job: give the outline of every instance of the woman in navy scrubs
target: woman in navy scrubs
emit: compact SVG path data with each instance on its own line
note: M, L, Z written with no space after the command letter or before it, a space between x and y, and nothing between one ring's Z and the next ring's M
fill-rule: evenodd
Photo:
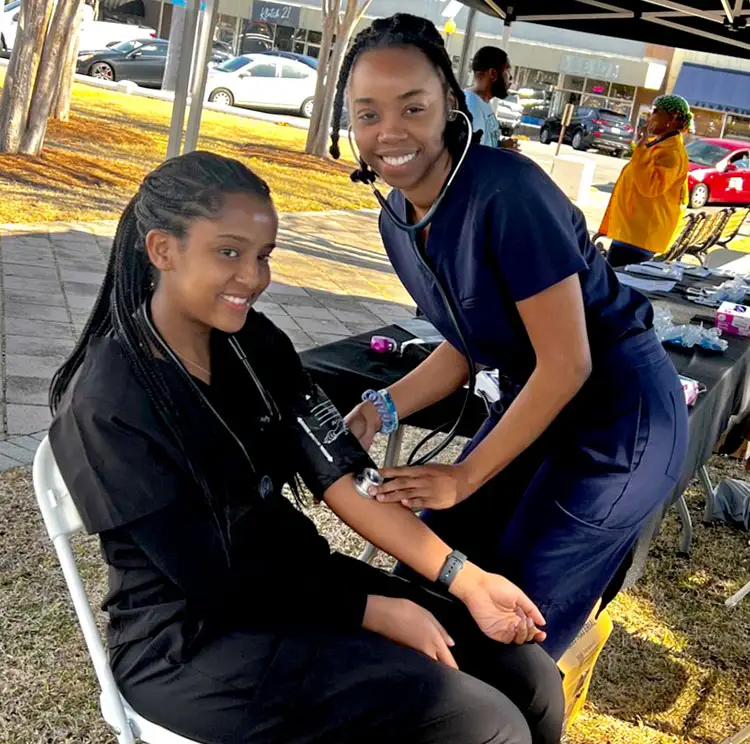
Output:
M384 210L379 226L390 261L418 306L447 339L422 365L378 396L380 406L363 402L347 418L351 429L367 447L382 424L379 410L392 403L401 419L457 391L468 379L467 359L459 350L467 348L474 363L497 369L516 390L501 401L456 464L391 469L383 474L391 480L372 494L424 511L424 520L436 533L485 569L505 575L529 593L547 619L545 648L558 659L574 638L634 544L646 521L668 498L683 467L687 438L687 412L678 376L652 329L652 309L645 297L621 285L589 239L584 217L534 162L515 152L468 144L467 108L439 33L429 21L404 14L378 20L358 35L344 62L334 112L337 118L346 94L361 162L352 179L372 184L377 176L393 188L387 201L397 218L414 224L426 215L447 185L447 192L432 221L414 241ZM460 335L436 284L436 277L454 307ZM338 121L335 117L331 153L338 156Z

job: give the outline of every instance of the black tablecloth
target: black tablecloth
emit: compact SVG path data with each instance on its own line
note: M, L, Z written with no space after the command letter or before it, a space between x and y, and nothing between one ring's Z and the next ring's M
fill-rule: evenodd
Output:
M750 410L750 386L748 382L748 368L750 364L750 341L727 335L729 346L725 353L706 352L700 349L669 348L669 354L679 373L697 380L707 387L691 411L689 449L685 467L674 496L678 498L699 467L707 462L732 416L741 417ZM400 343L414 337L397 326L387 326L304 352L301 356L305 367L342 412L348 412L360 401L362 392L369 388L379 389L388 386L412 370L429 354L421 347L409 347L401 357L398 353L379 354L369 349L371 335L387 335ZM465 394L462 389L440 403L410 417L404 423L428 429L450 428L459 413ZM483 401L473 395L459 431L462 436L471 437L485 418L486 410ZM651 298L655 304L685 308L683 300L677 296L654 294ZM692 308L709 324L713 324L712 311L693 304Z

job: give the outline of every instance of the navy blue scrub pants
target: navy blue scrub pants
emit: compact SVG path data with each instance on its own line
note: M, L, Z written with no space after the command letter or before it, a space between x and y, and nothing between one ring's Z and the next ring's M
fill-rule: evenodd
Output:
M670 497L683 467L687 444L687 411L679 379L672 364L654 333L649 331L627 339L594 361L593 373L587 384L539 440L469 499L448 510L424 512L423 520L453 548L458 549L486 570L502 574L519 585L535 601L547 620L545 650L558 660L576 636L653 513ZM497 423L501 414L495 409L461 457L467 456Z

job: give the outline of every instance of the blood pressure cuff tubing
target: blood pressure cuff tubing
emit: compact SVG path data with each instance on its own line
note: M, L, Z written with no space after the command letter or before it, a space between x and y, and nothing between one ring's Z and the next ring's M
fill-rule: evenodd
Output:
M365 469L377 467L357 439L347 428L342 416L321 388L311 382L307 392L296 397L286 411L293 436L296 441L299 455L296 465L298 473L316 500L320 500L327 489L343 476L348 474L357 475Z

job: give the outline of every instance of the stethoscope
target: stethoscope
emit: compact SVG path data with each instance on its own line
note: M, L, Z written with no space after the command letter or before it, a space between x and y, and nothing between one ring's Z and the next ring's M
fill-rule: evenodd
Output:
M469 372L468 387L458 417L446 436L437 446L421 457L417 458L417 453L433 438L442 431L441 427L429 433L414 448L407 459L407 465L423 465L438 456L457 436L459 426L466 412L476 384L476 374L475 365L467 342L459 321L454 301L449 290L444 287L419 248L418 239L421 232L430 225L462 166L467 156L472 143L473 128L470 120L464 112L454 108L450 113L460 115L466 122L468 129L466 144L457 164L443 186L440 193L425 215L417 222L411 223L401 218L393 209L373 182L369 184L376 199L384 212L396 227L408 234L412 248L420 263L434 281L461 345L461 350L467 361ZM362 165L366 165L355 144L351 126L348 130L349 143L357 161Z
M158 344L161 351L180 369L188 383L206 407L215 417L240 449L255 476L259 475L254 463L244 444L215 407L175 353L163 338L153 323L146 302L140 308L139 314L154 341ZM254 384L266 409L267 416L262 417L264 422L281 420L281 415L278 408L256 374L239 342L233 336L229 336L228 341L229 345ZM264 475L259 481L258 490L263 499L273 491L273 483L268 475Z

